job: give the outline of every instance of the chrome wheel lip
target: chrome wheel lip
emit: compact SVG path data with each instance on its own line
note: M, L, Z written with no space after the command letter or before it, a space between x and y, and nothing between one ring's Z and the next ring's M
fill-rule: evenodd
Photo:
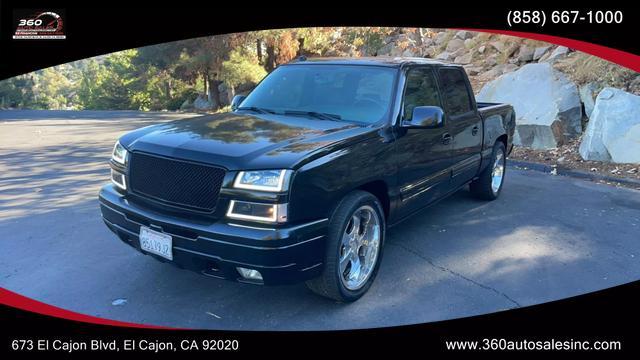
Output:
M491 177L491 188L494 195L498 193L502 184L504 176L505 161L504 152L502 149L498 149L494 163L492 168Z
M353 212L343 232L341 244L339 251L339 265L338 270L340 279L344 287L351 291L356 291L362 288L367 282L374 271L380 250L381 234L382 227L381 220L378 214L371 205L363 205Z

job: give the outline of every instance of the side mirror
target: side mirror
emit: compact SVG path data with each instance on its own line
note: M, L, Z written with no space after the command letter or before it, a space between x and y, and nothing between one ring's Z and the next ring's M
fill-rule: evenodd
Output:
M438 128L444 126L444 112L440 107L436 106L418 106L413 109L412 118L411 120L406 120L402 122L402 127L413 128Z
M235 95L232 100L230 105L231 107L232 112L233 111L237 110L246 97L245 95Z

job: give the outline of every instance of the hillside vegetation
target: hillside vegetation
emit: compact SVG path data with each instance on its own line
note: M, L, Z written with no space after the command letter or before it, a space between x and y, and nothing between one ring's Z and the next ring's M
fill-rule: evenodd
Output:
M558 47L547 43L500 35L439 29L382 27L325 27L259 31L198 38L127 50L61 65L0 81L0 108L59 109L102 109L167 110L190 109L214 110L225 108L236 93L248 91L265 75L279 65L299 56L409 56L428 57L463 64L470 76L476 92L487 82L528 62L543 60L552 56ZM578 85L594 82L600 87L613 86L636 94L640 93L640 81L637 73L598 58L566 49L554 62L555 67L566 74Z

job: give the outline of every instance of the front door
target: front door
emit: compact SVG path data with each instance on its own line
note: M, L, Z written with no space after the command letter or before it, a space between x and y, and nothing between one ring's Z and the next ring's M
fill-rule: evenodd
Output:
M447 192L450 186L451 164L451 139L446 121L444 127L431 129L410 129L397 126L397 142L398 176L401 198L399 214L402 217L425 206ZM417 106L442 106L435 74L432 68L428 66L409 68L406 77L401 116L402 120L411 120L413 108Z

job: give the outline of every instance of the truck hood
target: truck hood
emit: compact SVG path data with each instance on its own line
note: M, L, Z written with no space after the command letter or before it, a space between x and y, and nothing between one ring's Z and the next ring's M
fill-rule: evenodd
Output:
M305 117L268 114L255 115L232 113L224 113L168 122L139 129L124 135L119 142L130 151L137 151L222 166L230 170L280 168L295 168L349 141L355 141L354 137L365 137L369 134L374 133L376 129L346 122L314 119Z

